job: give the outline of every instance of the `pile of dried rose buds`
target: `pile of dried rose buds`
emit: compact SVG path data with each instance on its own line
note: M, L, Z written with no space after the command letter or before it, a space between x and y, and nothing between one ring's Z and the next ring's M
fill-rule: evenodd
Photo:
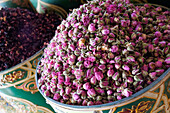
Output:
M170 12L168 11L163 12L161 7L156 8L148 4L141 6L136 6L132 4L127 0L95 0L82 5L78 9L74 9L72 13L68 15L67 19L63 21L56 31L55 37L51 41L47 48L44 51L44 56L41 61L37 71L40 76L38 83L44 95L50 97L59 102L67 104L87 106L107 103L122 99L123 98L128 97L146 87L154 81L170 67L170 20Z

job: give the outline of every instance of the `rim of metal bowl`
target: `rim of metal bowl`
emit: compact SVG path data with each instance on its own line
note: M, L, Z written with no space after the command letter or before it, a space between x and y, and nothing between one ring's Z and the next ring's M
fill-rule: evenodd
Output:
M13 70L17 67L22 65L28 61L29 61L39 54L43 51L45 47L43 48L38 51L33 55L28 58L22 62L21 62L16 65L9 68L5 70L0 71L0 75L2 73L8 72L6 71L10 72L8 71Z
M166 75L170 72L170 68L167 69L162 75L149 85L143 89L133 94L132 96L124 98L123 99L108 103L97 105L88 106L74 105L65 104L54 100L51 98L44 95L40 88L38 83L38 79L40 76L41 75L37 74L37 70L41 60L38 63L36 70L35 78L37 86L39 90L39 91L43 96L45 98L61 107L66 108L72 110L85 110L89 109L89 110L93 109L98 110L96 109L101 109L101 107L107 107L116 105L121 104L125 102L129 101L143 94L153 87L160 82L161 82L162 79L165 78ZM147 3L149 4L157 7L161 7L169 11L170 9L164 6L159 5L155 4ZM134 4L137 5L145 5L143 4Z

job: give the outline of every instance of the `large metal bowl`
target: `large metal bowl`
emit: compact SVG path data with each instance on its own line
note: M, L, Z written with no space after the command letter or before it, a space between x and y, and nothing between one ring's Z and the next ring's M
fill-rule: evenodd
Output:
M50 104L57 113L165 113L170 113L170 68L165 72L156 80L155 81L145 88L129 97L113 102L105 104L98 105L86 106L70 105L61 103L56 101L51 98L45 96L41 90L38 84L38 80L40 77L41 76L37 74L37 70L35 76L37 87L38 87L40 92L46 100L48 104ZM169 10L169 9L163 6L160 6L163 8L167 10ZM161 5L151 4L155 6L159 6ZM141 5L143 4L139 4L137 5Z

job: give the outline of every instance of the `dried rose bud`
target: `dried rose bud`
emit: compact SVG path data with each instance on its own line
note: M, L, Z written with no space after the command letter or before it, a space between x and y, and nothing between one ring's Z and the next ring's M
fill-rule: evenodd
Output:
M161 38L162 34L160 31L156 31L155 34L155 36L159 38L160 36Z
M129 83L133 83L133 78L131 77L127 77L127 82Z
M103 35L106 35L110 33L111 32L107 29L103 29L102 32Z
M85 90L89 90L91 87L90 83L88 82L84 84L83 83L83 87Z
M137 15L136 13L132 13L131 16L132 19L134 20L139 17Z
M85 106L87 105L88 101L87 100L83 100L82 105Z
M129 71L130 70L129 66L125 65L123 65L122 68L127 71Z
M103 70L107 67L104 65L99 65L99 67L97 67L101 70Z
M153 79L156 77L157 73L156 72L152 72L148 74L150 75L149 76Z
M156 67L162 67L162 62L160 61L156 61L155 64Z
M137 73L134 77L134 80L137 81L143 81L143 79L140 73L138 75Z
M123 97L119 95L117 96L117 100L121 100Z
M72 89L71 87L66 87L65 89L65 93L68 95L71 93Z
M95 72L95 76L98 81L99 81L104 77L102 72L100 70L99 72Z
M89 23L88 30L92 33L94 33L96 31L95 24L91 23L90 25Z
M90 97L92 97L96 96L96 93L94 89L92 89L94 88L90 89L87 91L87 95Z
M142 70L142 74L144 77L148 76L148 72L144 70Z
M113 91L112 90L108 90L107 93L107 95L112 95L113 93Z
M150 62L149 64L149 68L154 70L155 68L155 63L154 62Z
M153 52L154 50L154 46L151 44L149 44L148 49L149 52Z
M143 88L143 86L142 85L138 85L136 89L135 87L135 90L136 92L142 90Z
M84 90L81 94L81 99L86 99L87 97L87 95L85 91Z
M110 77L112 77L114 73L114 70L113 69L109 69L107 72L107 76Z
M158 73L156 74L159 75L163 74L165 70L163 69L158 69L154 72Z
M140 57L139 56L138 61L143 64L144 62L144 57Z
M135 69L133 70L132 71L133 76L134 75L139 72L139 69Z
M101 88L106 88L109 84L109 82L107 81L101 81L100 80L99 85Z
M78 100L80 98L78 94L74 93L72 96L72 97L74 100Z
M127 97L131 96L133 92L131 91L127 88L123 90L122 95L126 96Z
M120 64L116 63L115 66L116 69L118 69L122 66Z
M95 76L94 76L90 79L90 83L94 85L96 85L97 81Z
M44 90L44 95L48 97L50 96L50 93L47 89L45 92Z
M55 93L53 97L53 99L58 101L61 97L62 96L58 93Z
M91 101L90 100L87 104L87 106L90 106L95 104Z
M169 57L165 59L165 63L168 64L170 64L170 57Z
M166 45L166 41L160 41L159 44L160 47L164 47Z
M118 48L115 44L114 46L112 46L111 50L114 54L115 53L118 51Z
M113 80L118 80L119 74L119 72L115 72L113 76L112 77Z
M167 48L163 48L165 49L163 50L165 55L168 54L169 50L170 50L169 47L165 47Z

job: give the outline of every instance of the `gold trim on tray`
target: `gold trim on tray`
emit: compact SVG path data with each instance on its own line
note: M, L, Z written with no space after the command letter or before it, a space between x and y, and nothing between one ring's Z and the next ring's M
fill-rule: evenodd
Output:
M40 60L40 58L43 53L42 49L41 51L40 51L36 54L27 60L22 63L19 64L11 68L4 71L1 71L0 74L0 89L11 87L13 86L17 88L22 89L25 91L31 91L29 92L34 93L38 91L38 89L37 89L34 77L35 77L36 67L37 63L38 65L38 60ZM31 86L29 84L35 85L33 87L29 87ZM22 87L19 87L20 85ZM32 81L34 80L34 82ZM17 86L18 84L19 86Z

